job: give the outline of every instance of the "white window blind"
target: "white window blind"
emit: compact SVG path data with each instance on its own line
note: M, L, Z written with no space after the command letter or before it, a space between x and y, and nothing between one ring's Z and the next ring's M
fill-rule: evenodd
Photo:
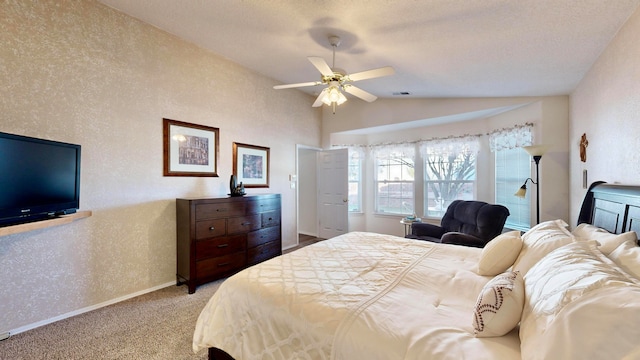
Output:
M530 228L531 192L528 192L526 198L522 199L513 195L531 175L531 156L521 148L532 144L532 123L508 129L502 129L490 134L490 147L495 156L495 203L506 206L509 210L510 214L506 222L505 227L513 229L526 231Z

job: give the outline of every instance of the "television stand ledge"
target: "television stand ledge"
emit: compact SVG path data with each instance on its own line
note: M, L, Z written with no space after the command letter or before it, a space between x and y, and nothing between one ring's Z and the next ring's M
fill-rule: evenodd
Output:
M79 211L69 215L64 215L50 219L8 226L4 227L0 227L0 236L4 236L35 230L56 226L69 223L83 218L90 217L93 213L90 211Z

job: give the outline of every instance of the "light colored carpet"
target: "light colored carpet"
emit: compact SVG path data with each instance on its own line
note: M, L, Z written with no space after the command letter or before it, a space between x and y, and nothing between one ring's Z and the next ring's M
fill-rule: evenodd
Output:
M224 279L197 287L195 294L188 295L186 286L172 286L128 300L22 333L0 342L0 360L93 360L98 359L121 360L178 360L207 359L207 351L203 350L197 354L192 353L192 337L198 315ZM311 236L301 235L299 245L284 252L287 253L322 240Z
M194 355L191 346L193 333L198 315L223 280L219 280L199 287L194 294L188 295L186 286L172 286L125 301L12 336L8 339L0 342L0 359L23 360L52 359L96 359L157 360L207 359L206 349Z

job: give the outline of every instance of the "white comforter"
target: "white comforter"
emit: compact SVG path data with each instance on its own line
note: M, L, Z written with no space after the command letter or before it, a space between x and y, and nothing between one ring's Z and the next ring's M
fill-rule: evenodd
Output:
M309 246L244 270L225 281L203 310L197 322L193 343L194 352L209 347L218 347L238 360L259 359L520 359L520 346L517 329L503 337L491 338L475 338L472 332L473 308L480 290L490 278L477 275L475 270L481 249L439 244L372 233L354 232Z

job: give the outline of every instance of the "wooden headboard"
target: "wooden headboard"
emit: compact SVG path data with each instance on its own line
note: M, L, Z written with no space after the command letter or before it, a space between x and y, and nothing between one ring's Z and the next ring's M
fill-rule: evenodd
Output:
M585 197L579 219L578 224L586 222L602 228L612 233L618 234L629 231L635 231L640 235L640 186L635 186L608 184L601 182L597 182L592 185Z

